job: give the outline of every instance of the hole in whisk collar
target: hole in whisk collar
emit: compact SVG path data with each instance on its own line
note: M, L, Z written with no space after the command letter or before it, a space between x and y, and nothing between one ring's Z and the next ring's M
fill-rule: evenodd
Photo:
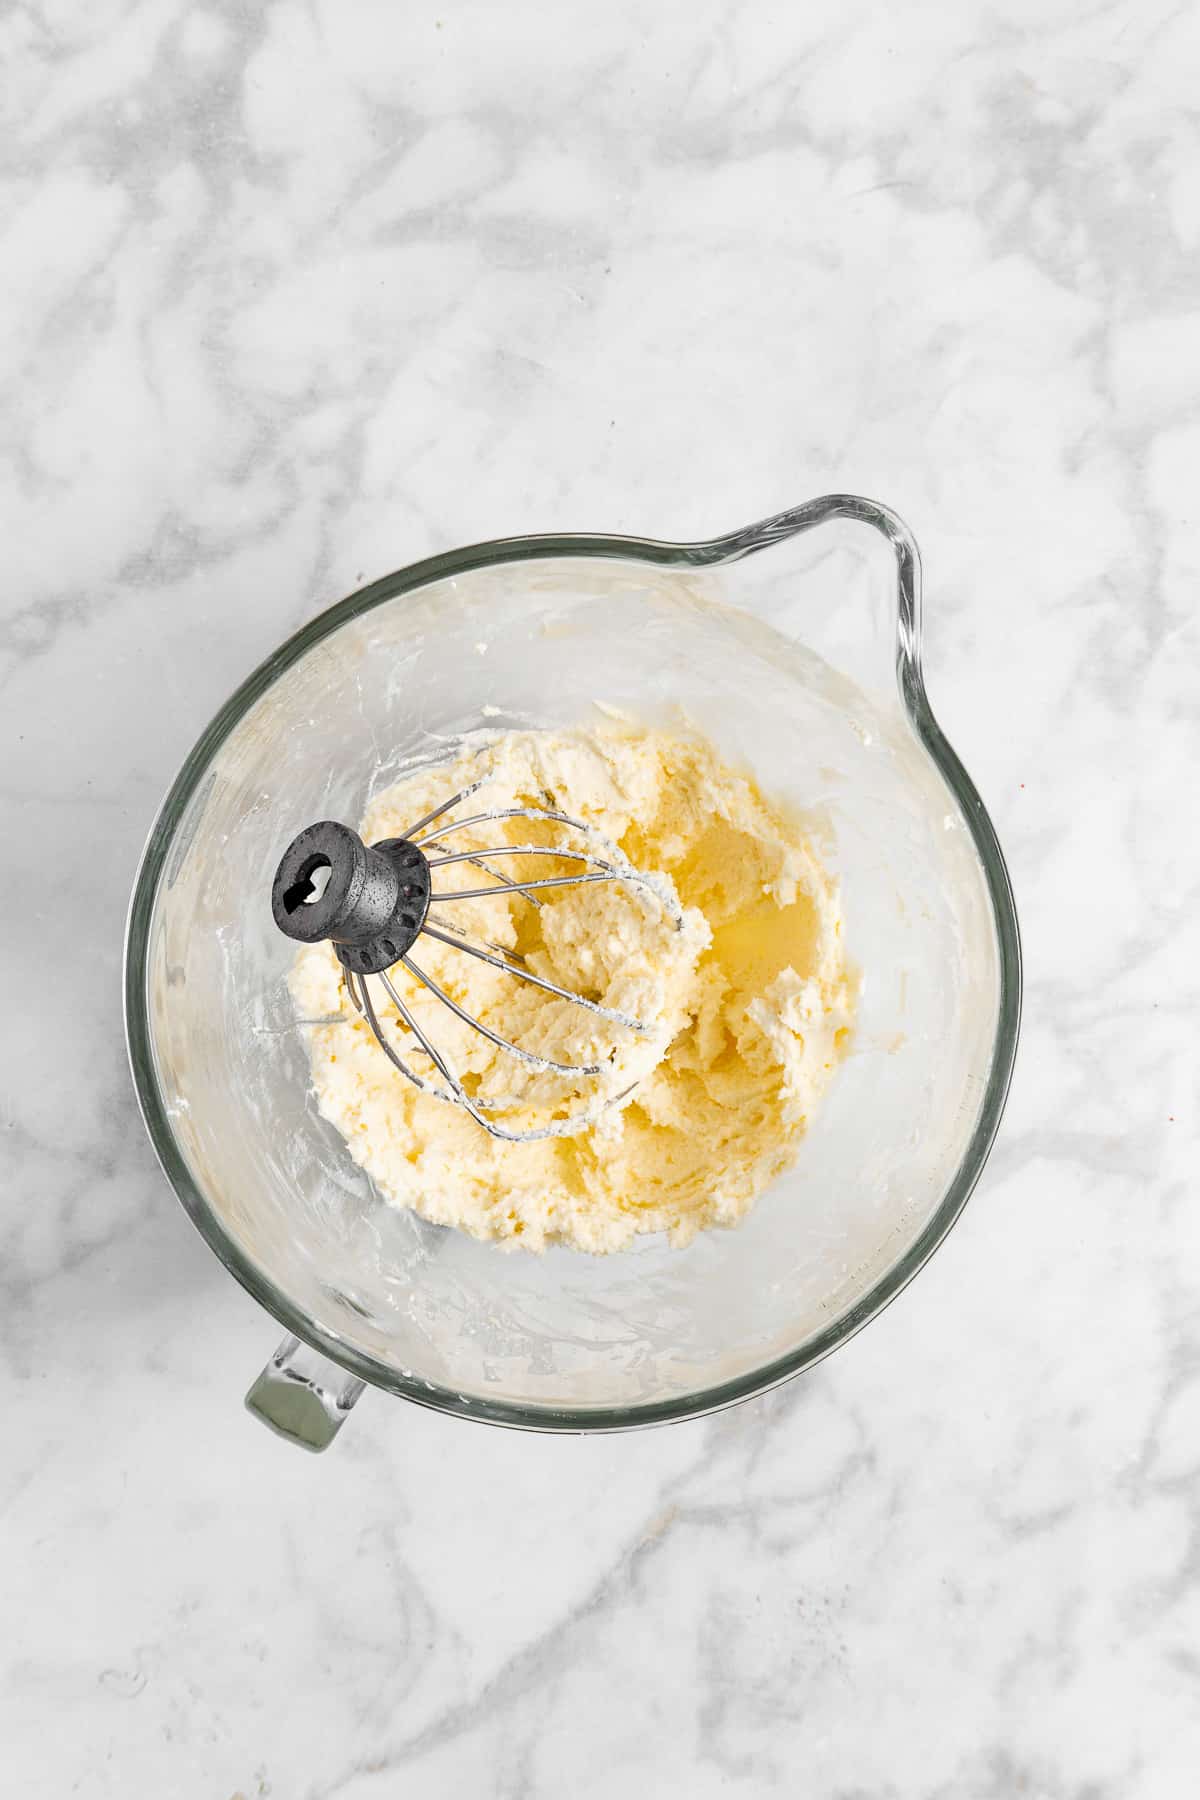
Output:
M316 904L323 896L332 873L332 865L329 858L321 854L314 854L303 863L294 881L284 892L282 897L283 907L289 916L295 914L302 906Z

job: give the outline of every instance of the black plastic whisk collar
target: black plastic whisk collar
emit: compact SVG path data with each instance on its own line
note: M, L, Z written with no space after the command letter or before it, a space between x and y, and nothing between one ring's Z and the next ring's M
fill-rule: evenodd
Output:
M405 838L387 839L368 847L353 830L335 821L320 821L302 829L283 854L272 884L272 910L276 925L286 936L304 944L330 940L343 967L357 974L381 974L407 954L423 928L430 905L431 879L427 858L418 845Z

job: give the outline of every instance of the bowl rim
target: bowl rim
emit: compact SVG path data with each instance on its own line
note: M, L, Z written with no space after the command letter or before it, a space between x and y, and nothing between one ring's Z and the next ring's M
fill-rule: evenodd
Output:
M216 713L175 776L150 830L133 887L126 928L123 979L126 1040L132 1077L143 1120L162 1169L196 1228L230 1273L288 1331L366 1383L440 1412L516 1429L574 1433L627 1430L704 1416L768 1391L816 1364L878 1316L924 1266L959 1217L982 1172L1003 1114L1016 1054L1022 1002L1022 963L1018 923L1010 878L992 821L970 777L938 725L927 699L921 664L921 563L913 535L892 509L861 496L831 493L717 538L691 543L592 533L552 533L489 540L421 560L358 589L296 631L251 673ZM896 559L898 618L895 673L910 725L958 803L982 865L998 943L999 992L995 1038L980 1112L961 1162L935 1211L912 1243L855 1304L799 1347L727 1382L671 1399L592 1408L498 1401L406 1377L313 1321L280 1290L226 1230L194 1178L173 1132L157 1082L150 1026L147 956L155 899L184 815L221 745L281 673L342 626L378 606L441 580L492 565L560 558L600 558L690 569L717 568L838 518L863 523L888 539Z

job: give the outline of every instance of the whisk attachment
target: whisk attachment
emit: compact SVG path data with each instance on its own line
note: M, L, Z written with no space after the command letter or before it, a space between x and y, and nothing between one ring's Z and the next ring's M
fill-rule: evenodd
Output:
M671 884L635 869L620 850L594 828L552 807L510 806L451 816L483 783L474 783L408 828L404 835L367 846L356 832L335 821L321 821L302 830L283 854L272 885L272 911L278 929L299 944L331 941L352 1003L397 1071L420 1090L461 1107L491 1136L522 1143L575 1133L594 1123L600 1112L628 1097L630 1086L586 1109L532 1128L509 1129L490 1115L527 1105L524 1097L470 1092L428 1026L418 1019L388 974L402 966L424 995L526 1070L570 1079L573 1089L602 1075L609 1056L580 1061L558 1060L524 1046L471 1013L409 954L423 938L475 959L556 1000L570 1003L629 1034L649 1034L653 1025L558 983L528 966L522 956L490 941L477 942L453 916L454 904L514 896L538 908L547 892L596 883L621 882L660 910L668 926L681 931L685 917ZM551 843L488 843L459 848L442 840L517 820L556 828ZM415 1071L398 1051L371 995L367 977L378 977L405 1037L404 1052L430 1064L436 1075ZM488 884L443 888L442 879L458 880L458 869L479 871ZM563 872L521 875L531 857ZM562 842L565 831L578 841Z

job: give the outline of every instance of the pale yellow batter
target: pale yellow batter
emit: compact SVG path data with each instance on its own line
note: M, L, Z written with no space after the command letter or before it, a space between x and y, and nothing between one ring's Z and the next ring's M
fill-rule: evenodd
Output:
M627 1248L639 1233L665 1232L680 1246L706 1226L736 1224L773 1177L790 1162L849 1037L855 988L846 966L838 892L799 823L766 800L752 780L725 765L707 741L617 724L570 732L514 732L470 744L453 763L419 772L375 800L362 825L366 842L396 835L454 793L486 776L486 783L454 816L521 804L561 810L599 828L639 869L665 881L685 910L681 929L656 897L615 882L544 891L539 908L511 895L436 905L430 917L520 954L533 971L653 1027L640 1036L422 935L411 956L459 1004L516 1043L561 1062L603 1061L604 1075L587 1080L533 1071L470 1030L401 968L392 978L406 1004L473 1095L512 1097L519 1106L494 1117L506 1126L538 1126L610 1102L587 1132L526 1143L497 1142L460 1108L412 1087L390 1063L346 998L338 962L326 943L300 951L290 984L302 1018L341 1017L311 1029L312 1071L321 1111L344 1135L353 1155L392 1201L478 1237L539 1250L554 1242L597 1254ZM441 850L510 843L580 843L566 833L514 819L446 837ZM375 982L371 984L385 1028L408 1065L436 1080ZM493 878L467 862L435 871L435 892L488 886ZM500 865L512 879L563 874L563 864L531 856Z

